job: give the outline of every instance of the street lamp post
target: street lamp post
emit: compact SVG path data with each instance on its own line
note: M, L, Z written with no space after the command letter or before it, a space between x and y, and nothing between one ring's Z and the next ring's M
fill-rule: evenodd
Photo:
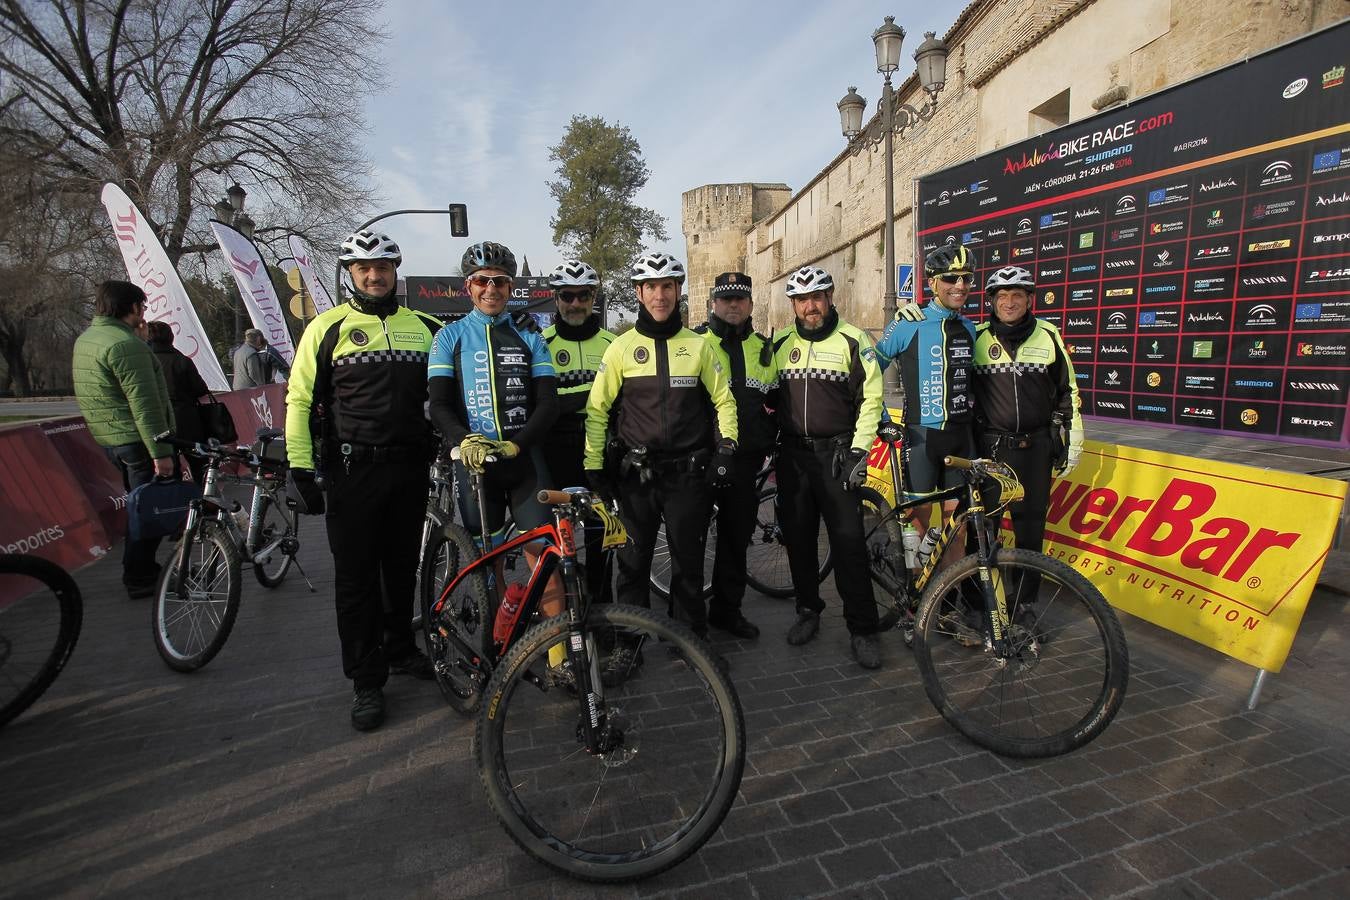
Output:
M216 220L229 225L248 238L252 240L256 223L243 212L247 192L236 181L226 192L226 196L214 205L213 210ZM243 332L243 306L242 297L236 287L234 302L234 334L231 340L240 340Z
M404 214L421 214L448 215L451 220L451 237L467 237L469 233L467 222L467 205L460 203L452 203L441 209L409 209L388 211L375 216L354 230L359 232L384 219ZM342 303L342 265L340 261L336 265L334 303Z
M930 31L914 54L918 79L928 97L919 109L900 101L893 89L891 75L899 66L900 52L905 33L892 16L886 16L883 24L872 34L876 55L877 69L883 76L883 88L877 115L864 129L862 121L867 103L853 86L838 104L842 131L852 155L884 143L884 217L882 225L885 267L884 321L888 324L895 316L897 300L894 229L893 139L915 125L930 120L936 110L938 93L945 87L946 60L950 49ZM887 367L886 384L888 394L896 391L898 376L894 367Z

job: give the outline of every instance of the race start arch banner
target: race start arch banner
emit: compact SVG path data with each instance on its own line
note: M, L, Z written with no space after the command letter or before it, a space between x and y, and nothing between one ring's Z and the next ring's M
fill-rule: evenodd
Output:
M1344 82L1350 23L1342 23L1256 57L920 179L918 189L917 259L944 242L962 242L976 250L981 284L994 269L1011 264L1030 269L1036 281L1035 313L1059 325L1071 353L1086 415L1346 447L1350 371L1350 86ZM983 292L972 291L968 314L981 317Z

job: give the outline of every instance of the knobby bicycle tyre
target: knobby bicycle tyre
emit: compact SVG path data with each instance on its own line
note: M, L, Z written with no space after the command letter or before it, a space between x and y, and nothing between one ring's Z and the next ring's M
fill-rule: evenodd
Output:
M285 508L271 495L263 497L260 515L261 526L258 547L265 547L280 537L296 540L298 549L299 528L301 516L297 512ZM254 576L262 586L273 589L281 585L295 561L295 553L285 553L282 546L277 546L262 563L253 563Z
M192 672L209 663L224 645L231 631L239 609L241 592L241 564L237 547L226 528L216 521L207 519L200 522L195 533L185 533L179 542L190 541L185 555L178 547L162 573L151 610L153 633L157 650L168 667L180 672ZM187 566L180 578L179 565Z
M901 527L898 517L891 515L891 506L879 492L866 486L858 487L858 493L863 509L864 528L869 570L873 583L873 591L878 614L879 629L886 630L895 627L902 617L909 602L910 573L905 567Z
M717 829L735 800L745 763L744 722L739 700L728 678L716 667L703 642L683 626L647 609L608 604L590 607L583 628L587 648L611 645L611 639L635 648L642 663L617 686L604 689L594 716L610 724L614 744L600 753L589 753L581 736L582 717L591 715L584 701L546 676L549 648L567 637L566 616L554 617L532 628L520 639L493 676L475 734L475 756L490 805L512 839L531 856L573 877L600 882L630 881L655 875L689 858Z
M761 489L758 496L759 502L756 524L747 551L746 579L748 586L768 597L780 599L793 599L795 595L788 562L788 550L778 518L777 489L775 484L768 484ZM822 523L818 538L818 582L823 582L832 567L830 544Z
M457 586L438 616L433 616L432 608L444 588L469 562L478 557L478 551L472 538L462 526L449 524L432 534L423 555L421 566L422 577L419 603L424 648L436 671L436 680L445 699L456 711L468 715L480 707L484 687L473 663L458 645L448 639L443 632L453 632L470 645L481 657L488 651L492 621L485 574L480 571L470 574Z
M74 578L60 566L42 558L23 554L0 554L0 728L11 721L35 702L54 681L70 658L78 639L82 623L82 597Z
M1128 681L1128 650L1121 625L1099 590L1077 571L1040 553L1019 549L999 551L990 573L996 589L1004 590L1009 611L1012 654L1002 660L986 639L986 615L971 616L970 601L978 596L978 561L972 554L940 572L925 593L918 613L914 649L926 693L945 719L975 743L1004 756L1023 758L1049 757L1067 753L1090 742L1106 728L1122 704Z

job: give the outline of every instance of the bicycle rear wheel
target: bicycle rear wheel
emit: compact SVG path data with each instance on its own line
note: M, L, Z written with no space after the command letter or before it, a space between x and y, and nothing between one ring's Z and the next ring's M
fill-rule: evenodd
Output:
M592 715L586 700L550 686L545 674L548 648L566 637L569 626L562 615L541 623L523 636L494 675L475 735L475 752L488 801L511 837L531 856L576 878L607 882L635 880L664 871L690 856L717 830L736 797L745 761L744 721L733 685L711 660L705 644L684 627L648 610L618 605L591 606L584 627L587 648L605 644L611 636L635 644L644 663L621 685L605 689ZM593 715L601 721L608 748L591 754L581 736L582 719Z
M491 622L485 575L480 571L469 574L455 587L438 616L432 614L432 608L447 584L470 562L479 556L471 536L459 525L450 523L431 535L424 553L421 568L422 577L419 603L425 652L432 661L440 689L447 702L460 713L469 714L477 710L481 702L484 683L476 665L487 651ZM473 657L466 656L462 647L447 636L454 633L476 651Z
M20 554L0 554L0 728L26 710L51 685L70 657L78 638L82 622L82 601L79 589L72 577L61 567L42 558Z
M294 563L299 547L298 535L301 516L295 511L287 508L272 495L267 495L262 500L260 515L261 525L257 545L260 550L280 541L261 562L253 562L254 574L260 584L268 588L275 588L280 586Z
M656 535L649 582L652 591L663 600L670 600L670 585L673 565L667 540L665 523L661 522ZM702 596L706 600L712 597L712 575L715 558L717 527L714 508L705 546Z
M863 522L869 569L873 582L873 590L878 612L879 627L884 630L895 627L906 611L909 601L910 574L905 565L901 528L896 516L890 515L891 507L880 493L868 487L860 487L858 491L863 509Z
M207 664L222 648L231 631L239 609L241 588L241 566L237 548L227 530L215 520L202 520L195 531L184 534L172 558L164 568L151 609L153 633L157 650L166 664L176 671L191 672ZM184 553L182 541L190 541Z
M1097 588L1078 572L1042 554L1019 550L1000 550L990 575L996 590L1004 591L1009 612L1011 653L1004 659L987 642L987 615L971 613L969 599L980 597L978 559L970 555L938 573L919 607L914 650L927 695L945 719L974 742L1004 756L1031 758L1060 755L1087 744L1106 728L1123 702L1128 679L1128 651L1120 622Z
M788 550L778 518L778 502L776 485L768 484L760 490L756 525L747 550L746 578L748 586L766 596L781 599L792 599L795 595L788 562ZM823 581L830 571L832 564L828 536L822 520L817 538L818 580ZM713 541L714 537L711 533L708 540Z

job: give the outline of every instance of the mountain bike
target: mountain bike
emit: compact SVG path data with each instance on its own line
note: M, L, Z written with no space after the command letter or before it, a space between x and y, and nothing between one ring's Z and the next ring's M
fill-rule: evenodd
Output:
M37 700L54 681L70 658L79 636L82 623L82 599L80 590L71 575L59 565L31 554L0 554L0 728L10 722Z
M884 629L899 623L910 637L926 693L943 718L975 743L1002 755L1025 758L1056 756L1083 746L1103 732L1118 711L1126 693L1129 665L1127 643L1116 615L1098 589L1077 571L1043 554L999 546L998 527L1009 504L1022 497L1023 489L1011 467L995 460L946 457L946 464L962 473L962 485L916 496L902 491L898 450L901 429L885 422L878 434L889 447L893 494L899 501L893 509L877 491L863 488L874 511L865 518L870 570L877 587L879 618ZM900 520L911 508L956 497L962 505L942 530L924 566L912 573L904 556ZM945 550L962 534L972 534L976 552L939 569ZM993 506L984 506L984 486L991 481L999 494Z
M242 562L249 562L259 583L271 589L280 585L293 565L302 574L312 593L315 589L298 563L300 515L287 503L285 483L287 468L281 431L260 428L254 447L227 448L212 440L202 443L187 442L166 432L155 439L205 460L202 496L191 501L181 537L160 578L151 612L155 645L164 662L175 671L191 672L207 664L221 650L231 631L240 606ZM252 488L247 515L221 493L221 482L232 481ZM220 473L221 465L233 461L251 472L244 479Z
M787 560L788 551L779 519L779 506L775 472L775 457L771 455L755 477L758 504L757 520L747 548L746 567L747 586L768 597L779 599L792 599L795 595ZM660 598L669 600L671 560L663 522L655 538L650 584L651 588ZM710 599L713 594L712 576L716 552L717 525L715 504L705 545L703 599ZM822 521L818 536L819 581L823 581L832 568L828 538Z
M572 876L599 882L631 881L662 872L689 857L717 830L735 799L745 764L744 719L736 692L701 641L688 628L646 608L590 603L576 558L585 516L598 516L605 524L605 545L610 548L627 540L621 522L587 491L540 491L539 501L551 507L552 521L480 553L459 525L445 529L453 556L448 582L423 613L427 648L443 691L456 710L479 713L473 745L481 782L496 816L513 840L532 857ZM529 575L521 613L503 642L491 639L495 601L489 602L489 575L498 561L535 540L544 548ZM598 674L602 648L621 641L636 649L636 665L617 687L604 687ZM559 572L566 596L565 613L533 624L547 580ZM481 498L479 475L472 475L470 489ZM571 677L556 677L563 667Z

